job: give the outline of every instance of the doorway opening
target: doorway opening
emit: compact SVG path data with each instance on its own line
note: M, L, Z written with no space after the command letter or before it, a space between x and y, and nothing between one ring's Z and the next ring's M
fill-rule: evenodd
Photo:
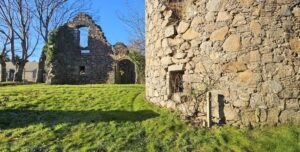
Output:
M13 81L14 80L15 70L11 69L9 71L8 81Z
M125 60L122 60L117 63L116 74L116 83L123 84L135 84L136 82L136 77L135 64L129 60L127 59L123 59Z

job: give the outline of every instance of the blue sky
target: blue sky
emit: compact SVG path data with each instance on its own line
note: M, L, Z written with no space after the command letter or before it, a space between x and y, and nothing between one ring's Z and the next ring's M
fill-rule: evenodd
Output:
M99 9L99 13L96 14L99 15L99 19L97 19L97 23L101 26L108 40L111 44L115 44L116 42L121 41L127 43L130 36L130 34L125 26L120 20L117 15L120 14L120 13L124 15L128 14L129 9L135 9L144 14L145 6L145 1L143 0L92 0L93 9L95 10Z
M90 1L91 5L91 11L92 13L90 14L96 22L96 23L100 25L105 34L106 38L108 39L109 43L114 44L119 41L124 42L126 45L131 35L126 26L122 23L118 17L119 15L117 14L127 15L130 10L128 9L134 9L138 11L139 12L144 14L145 8L145 1L143 0L92 0ZM33 60L38 61L40 54L40 50L37 50L33 56L32 55L31 60Z

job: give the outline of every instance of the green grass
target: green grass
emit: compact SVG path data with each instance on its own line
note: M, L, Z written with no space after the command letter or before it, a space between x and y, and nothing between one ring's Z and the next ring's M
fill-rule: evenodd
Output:
M174 152L205 151L239 151L243 152L247 151L262 152L266 151L275 152L279 152L283 151L288 152L300 151L300 127L287 125L274 128L266 128L250 130L244 129L237 129L229 127L216 127L211 129L195 128L180 121L177 114L164 109L153 106L148 102L144 100L144 86L140 85L62 85L58 86L38 85L24 85L20 86L12 86L0 87L0 151L26 151L30 152L39 151L107 151L116 152L120 151L141 152L150 151L154 152L167 151Z

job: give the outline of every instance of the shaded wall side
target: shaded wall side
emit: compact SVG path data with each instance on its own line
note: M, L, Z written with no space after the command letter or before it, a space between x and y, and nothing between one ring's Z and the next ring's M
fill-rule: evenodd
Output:
M57 76L54 79L55 83L64 84L85 84L108 83L114 83L114 67L113 65L114 61L111 56L112 52L110 44L107 42L105 37L100 27L94 23L94 22L88 15L84 14L79 14L74 20L66 25L69 31L65 31L59 37L60 40L57 43L57 55L55 68ZM80 37L79 28L82 27L89 27L88 42L88 46L85 48L81 48L80 43ZM69 33L72 33L72 38L68 38L65 36ZM82 53L81 50L89 50L89 53ZM83 67L84 72L80 71Z

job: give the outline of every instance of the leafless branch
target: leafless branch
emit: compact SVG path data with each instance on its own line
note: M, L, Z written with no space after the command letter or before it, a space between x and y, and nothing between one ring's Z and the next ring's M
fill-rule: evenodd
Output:
M117 13L119 20L125 25L132 35L131 39L130 37L130 42L129 47L142 52L143 53L144 53L145 47L145 20L144 15L135 9L131 7L128 1L126 1L127 9L128 13L125 15L121 13Z

